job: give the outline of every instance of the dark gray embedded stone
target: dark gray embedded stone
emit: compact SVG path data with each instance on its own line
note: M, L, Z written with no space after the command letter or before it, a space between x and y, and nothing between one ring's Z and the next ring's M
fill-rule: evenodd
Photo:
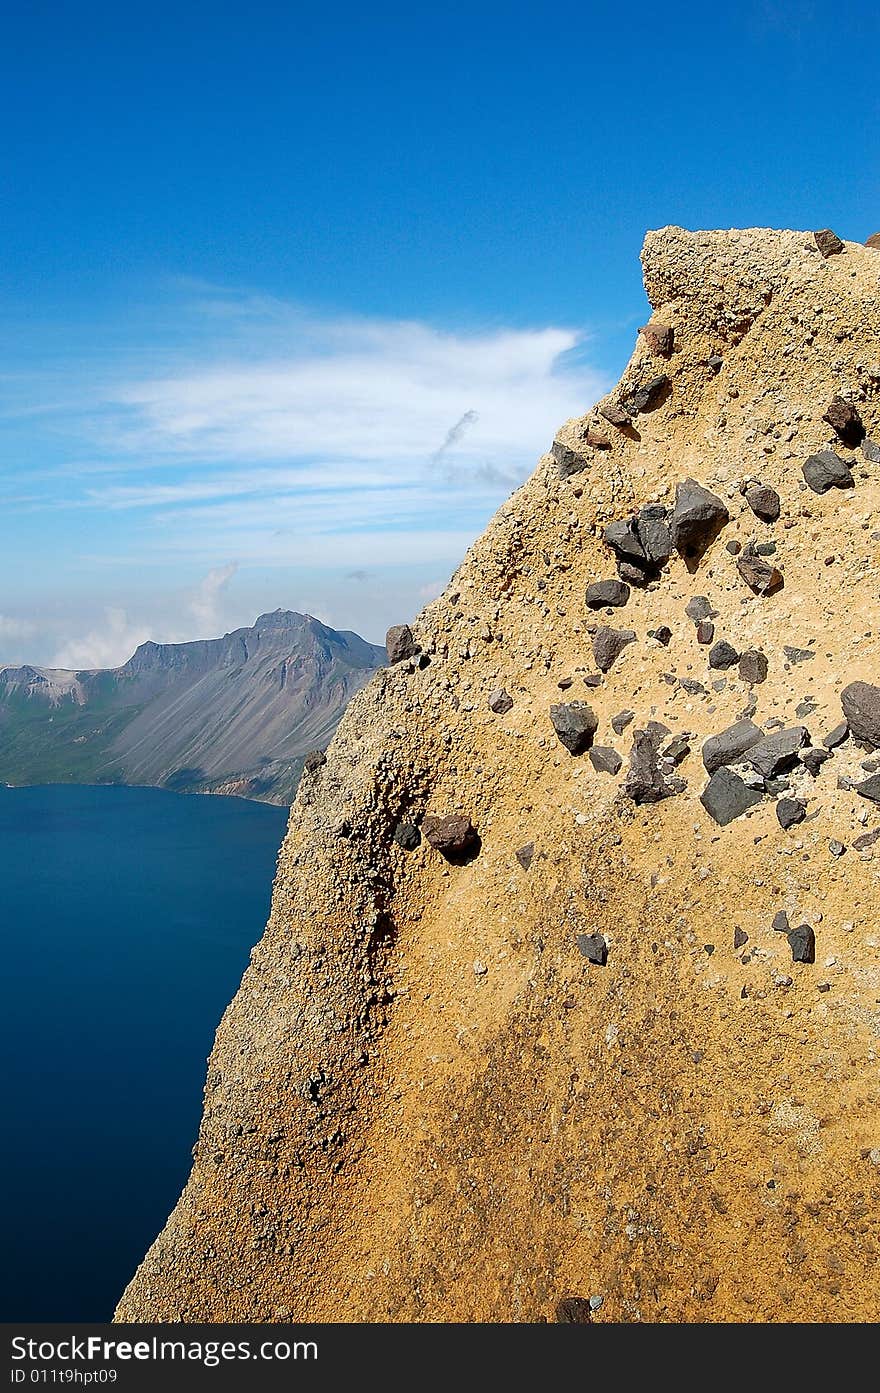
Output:
M716 670L726 670L738 663L740 656L730 643L724 640L720 640L711 647L708 657L709 667Z
M586 589L586 603L589 608L597 609L608 606L619 607L626 605L631 593L629 585L619 579L609 579L591 583Z
M782 798L776 804L775 810L780 826L785 830L803 821L806 815L806 805L800 800L789 798Z
M768 660L765 654L759 650L747 650L740 655L738 667L739 675L742 681L750 685L755 685L765 682L768 672Z
M591 460L557 439L553 440L550 451L557 465L559 477L566 478L589 469L591 465Z
M393 665L399 662L412 657L420 651L410 628L406 625L397 625L388 629L386 636L386 650L389 663Z
M604 627L599 629L592 639L592 646L595 662L600 671L607 672L619 656L626 646L634 642L636 637L635 632L619 630L608 627Z
M785 910L781 910L777 912L772 921L772 929L777 932L787 933L791 930L788 916Z
M327 763L326 751L322 748L310 751L306 756L304 762L304 771L312 774Z
M880 774L872 774L866 780L854 785L854 790L861 796L875 803L880 803Z
M800 763L804 765L813 776L817 776L821 767L832 755L830 750L819 747L809 747L799 751L798 758Z
M854 479L849 465L831 450L825 450L810 456L802 467L803 476L810 489L819 494L825 494L831 487L846 488L854 486Z
M736 539L731 539L726 544L726 550L730 555L735 556L739 554L742 549L742 544Z
M751 749L764 739L764 731L750 720L746 719L738 722L716 735L708 738L703 744L702 755L704 766L710 775L724 766L740 761Z
M656 409L666 397L671 387L671 379L665 374L659 374L621 399L621 406L631 417Z
M780 514L781 504L779 494L772 488L765 485L755 485L747 490L745 494L746 501L754 514L760 519L769 523L775 522Z
M713 372L717 374L723 366L723 358L717 354L711 354L706 361Z
M734 950L738 950L743 947L749 940L748 934L740 927L736 925L734 932Z
M783 645L783 651L788 661L795 665L814 659L816 655L814 650L798 648L786 645Z
M592 1313L589 1298L574 1296L564 1298L557 1303L555 1310L556 1322L582 1324L590 1323Z
M513 699L504 688L495 690L491 693L488 702L489 709L496 714L504 714L510 710L514 704Z
M707 596L694 596L686 603L685 612L694 623L698 623L713 616L716 612L712 608Z
M664 647L668 645L672 637L672 630L667 626L660 626L659 628L651 632L650 636Z
M676 766L682 762L690 752L691 748L688 737L684 735L677 735L661 751L661 756Z
M656 738L646 730L635 730L628 770L622 788L623 793L638 805L657 802L684 790L685 785L680 779L667 778L661 768Z
M534 857L535 847L533 842L529 842L516 851L515 855L516 859L524 871L529 871Z
M716 769L700 797L702 805L712 819L720 826L725 826L761 801L762 795L760 790L749 788L738 775L726 767Z
M637 534L635 520L631 518L614 521L607 525L604 532L604 540L615 552L619 558L640 564L643 569L647 566L647 557Z
M843 856L846 851L846 845L835 839L829 840L829 852L834 856L838 858Z
M636 524L637 533L646 556L651 564L659 568L667 562L671 553L672 545L667 508L658 504L651 504L643 507L639 512Z
M626 709L620 712L611 718L611 727L617 735L621 734L634 718L634 711Z
M757 544L755 548L756 552L759 556L766 557L776 555L777 547L775 542L771 541Z
M782 573L759 554L754 544L750 541L736 559L737 570L744 581L758 595L769 595L781 588L783 581Z
M678 679L679 685L690 695L706 695L707 693L705 686L695 679L684 677Z
M674 547L686 559L699 559L729 519L729 513L722 500L691 478L676 486L676 498L671 523L671 536Z
M657 749L665 737L670 734L670 728L660 721L650 720L647 724L646 733Z
M810 742L809 732L802 726L793 726L771 734L749 749L746 762L765 779L769 779L791 768L797 763L799 751Z
M832 750L836 748L845 741L849 734L849 728L848 724L845 720L832 729L823 739L823 744L827 749Z
M823 258L842 253L844 249L844 244L838 236L830 229L825 228L814 232L813 236L817 247Z
M615 775L619 772L622 765L622 759L618 752L611 747L601 746L593 746L589 751L589 758L593 766L598 772Z
M787 937L791 950L793 962L811 963L815 962L815 935L811 926L804 924L789 931Z
M860 851L866 850L875 844L880 838L880 827L869 833L863 834L853 840L852 846L855 850Z
M669 357L673 351L674 341L674 329L670 326L657 322L650 322L639 329L650 351L656 356Z
M871 463L880 463L880 445L866 438L862 443L862 453L864 458Z
M591 744L598 726L598 719L590 706L582 702L565 703L550 706L550 718L559 740L572 755L579 755L585 752Z
M698 644L705 646L711 644L714 638L714 625L708 620L703 620L696 626L696 636Z
M417 826L410 822L402 822L397 824L393 836L394 842L404 850L408 852L417 849L421 842L421 835Z
M596 965L604 966L607 961L607 942L602 934L577 934L577 942L580 953L590 962Z
M768 779L764 779L754 771L748 771L743 776L751 786L763 785L763 789L768 795L777 798L787 795L790 789L790 780L784 776Z
M586 686L592 688L597 688L602 685L603 680L602 675L598 673L594 674L586 674L583 679Z
M841 693L841 705L850 731L857 743L869 749L880 749L880 687L861 681L857 681L848 685Z
M620 429L624 429L632 425L631 415L619 404L612 401L599 407L599 414L611 424Z
M865 431L860 415L854 406L839 395L835 395L822 418L835 432L840 440L849 448L856 448L865 437Z
M797 704L795 709L795 713L798 718L803 719L810 715L817 709L817 705L812 697L807 697Z
M454 859L465 856L479 849L480 839L469 818L463 815L452 814L447 816L431 815L425 817L422 826L422 832L428 844L448 859Z

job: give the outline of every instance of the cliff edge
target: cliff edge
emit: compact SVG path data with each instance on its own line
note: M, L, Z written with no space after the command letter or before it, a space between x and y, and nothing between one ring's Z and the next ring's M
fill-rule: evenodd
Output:
M880 1314L880 1131L878 1127L880 758L880 529L880 252L821 234L756 230L691 233L672 227L648 234L642 257L651 312L619 387L581 419L567 422L529 481L502 507L446 589L393 644L395 661L354 698L325 758L304 774L281 853L269 924L215 1037L191 1179L121 1300L118 1320L213 1321L867 1321Z

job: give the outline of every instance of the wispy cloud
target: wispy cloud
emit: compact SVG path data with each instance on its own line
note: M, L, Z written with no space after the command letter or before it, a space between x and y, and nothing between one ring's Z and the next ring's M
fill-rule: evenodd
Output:
M238 569L238 562L231 562L225 565L211 569L198 585L189 603L189 610L197 626L196 632L202 636L208 636L219 621L220 600L230 581Z
M138 646L152 636L146 626L130 623L126 610L121 607L109 606L104 609L103 623L93 628L79 638L69 640L58 649L50 664L54 668L78 670L116 667L130 657Z
M223 630L222 601L230 581L239 568L235 561L225 565L212 568L190 591L181 597L176 620L153 625L131 620L125 608L118 606L105 606L102 621L80 637L68 640L57 650L49 665L56 668L78 670L116 667L124 663L140 644L150 639L162 642L181 642L196 638L216 637Z
M105 401L102 428L105 448L112 448L121 460L149 455L153 464L187 461L317 462L326 468L334 462L356 462L364 469L379 462L406 461L416 470L432 438L444 441L432 460L454 453L463 459L529 468L558 420L588 407L600 383L588 369L566 367L564 359L581 341L577 332L563 327L466 335L445 333L424 325L408 323L312 321L302 328L302 344L284 354L256 363L242 360L119 385L115 400Z
M35 632L35 625L29 621L11 617L0 614L0 639L9 639L26 637Z
M347 587L345 605L356 611L360 590L343 576L368 577L407 612L425 579L450 572L501 501L528 476L561 421L586 411L608 383L587 361L588 339L574 326L498 327L452 331L416 321L317 315L280 299L189 281L164 289L154 320L144 308L100 343L58 335L57 360L32 360L0 382L0 417L9 488L27 533L29 558L42 557L45 575L61 575L74 559L95 587L79 638L44 640L58 662L74 666L116 665L145 635L143 595L129 575L158 572L177 595L195 565L210 573L198 595L180 599L176 612L186 633L155 622L149 637L173 639L217 629L223 614L239 614L243 593L300 606L295 592L302 584L316 610L332 576ZM244 573L231 601L225 593L233 574L231 556Z

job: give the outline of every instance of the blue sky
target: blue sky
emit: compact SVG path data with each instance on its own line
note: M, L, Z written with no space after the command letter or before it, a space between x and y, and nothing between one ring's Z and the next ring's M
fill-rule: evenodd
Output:
M876 78L880 17L874 4L699 4L413 5L178 4L61 6L36 2L7 12L0 64L0 195L4 232L0 272L0 659L91 664L119 662L143 636L174 639L215 634L277 606L305 609L376 639L436 591L507 492L525 476L563 418L583 411L621 371L646 311L637 256L648 226L829 226L857 241L880 229L880 95Z

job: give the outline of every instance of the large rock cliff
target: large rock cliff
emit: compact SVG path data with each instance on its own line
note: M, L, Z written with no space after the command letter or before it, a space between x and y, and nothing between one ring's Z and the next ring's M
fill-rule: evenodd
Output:
M500 510L445 591L413 624L415 652L379 673L352 702L322 764L303 777L280 858L270 922L216 1036L190 1183L121 1300L118 1318L148 1320L593 1321L864 1320L878 1317L880 938L873 750L880 736L880 598L880 253L819 234L760 230L696 233L668 228L647 235L642 262L652 313L618 389L580 420L568 421L531 478Z

